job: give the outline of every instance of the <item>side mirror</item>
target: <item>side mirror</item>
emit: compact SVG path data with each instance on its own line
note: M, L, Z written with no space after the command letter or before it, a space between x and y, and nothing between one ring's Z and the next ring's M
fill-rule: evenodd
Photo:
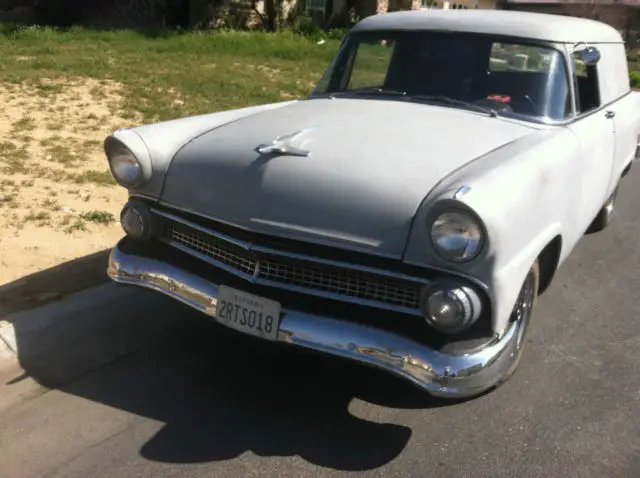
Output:
M583 63L588 66L597 64L601 58L601 54L598 48L583 44L576 45L574 52Z

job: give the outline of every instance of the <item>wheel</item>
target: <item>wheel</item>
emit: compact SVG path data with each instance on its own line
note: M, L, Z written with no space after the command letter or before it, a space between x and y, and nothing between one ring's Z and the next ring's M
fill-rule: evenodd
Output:
M456 400L447 399L448 403L464 402L470 400L486 395L496 390L511 378L517 369L525 347L527 337L539 290L540 272L539 262L537 258L529 271L524 281L513 309L509 323L510 327L514 322L519 324L516 334L516 343L513 352L512 361L507 371L496 384L479 394L474 396Z
M519 325L516 334L516 342L513 360L509 369L507 372L496 385L494 389L499 387L511 378L518 366L526 343L526 339L530 326L532 317L537 300L539 288L540 272L539 262L537 258L525 278L517 300L514 306L510 320L510 324L518 321Z
M618 190L617 185L615 189L602 208L589 227L586 233L593 233L601 231L607 227L611 221L612 213L613 213Z

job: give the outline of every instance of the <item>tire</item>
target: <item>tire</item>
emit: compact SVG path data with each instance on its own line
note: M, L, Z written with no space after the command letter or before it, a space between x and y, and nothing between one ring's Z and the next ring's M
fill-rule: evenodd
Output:
M537 301L540 279L540 270L539 261L537 258L529 271L524 281L510 319L509 325L519 320L524 322L517 333L516 346L513 355L513 359L507 371L495 385L476 395L459 399L439 399L449 404L458 403L473 400L491 393L500 387L512 377L517 369L526 344L526 340ZM523 305L521 299L525 302L525 307L520 307Z
M540 275L539 262L537 258L528 273L524 281L510 319L510 324L517 321L523 322L517 333L516 344L513 361L508 371L493 388L494 390L509 380L513 375L518 367L521 358L526 344L526 340L530 327L536 304L539 291Z
M612 216L614 209L618 191L618 185L607 200L587 230L588 235L589 234L602 231L608 226L611 221Z

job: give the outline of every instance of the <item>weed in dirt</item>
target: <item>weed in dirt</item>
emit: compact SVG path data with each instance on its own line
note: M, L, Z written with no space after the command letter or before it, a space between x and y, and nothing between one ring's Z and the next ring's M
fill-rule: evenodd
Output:
M63 122L59 121L55 121L47 124L47 129L50 131L60 131L65 128L63 127L65 126Z
M50 219L50 215L48 212L44 211L40 211L38 212L31 212L27 214L24 218L25 223L26 222L33 221L44 221Z
M36 89L40 97L45 97L45 98L58 93L61 93L64 89L63 85L57 84L49 84L37 83L33 85Z
M6 205L15 201L15 195L11 194L0 194L0 204L4 204Z
M85 140L83 143L83 147L88 148L100 148L102 144L102 142L98 140Z
M9 147L3 150L0 145L0 161L6 165L2 169L3 174L8 174L29 173L26 164L29 157L29 153L25 146L18 148L13 143L9 143Z
M77 231L81 231L83 232L88 230L85 221L80 218L76 218L76 220L75 221L64 228L64 232L69 234Z
M59 135L54 135L44 138L42 138L39 142L40 146L44 148L48 148L56 145L65 142L64 138Z
M71 165L79 160L79 159L75 152L73 151L67 146L56 144L56 145L47 147L45 151L46 159L55 162L65 165Z
M74 175L71 175L71 179L77 184L92 183L99 185L110 185L108 186L117 185L110 172L111 171L105 171L89 170L82 173Z
M4 140L6 141L0 141L0 158L9 154L17 150L19 148L12 142L8 141Z
M97 100L103 100L107 98L107 95L104 89L97 86L92 88L91 88L90 92L89 92L92 97Z
M36 127L36 123L34 119L30 117L26 116L14 122L12 126L13 128L13 133L26 132L33 131Z
M26 187L32 187L34 184L34 180L30 179L26 179L21 181L21 186Z
M113 214L105 211L95 210L80 214L81 218L87 221L102 224L110 224L115 222L115 218Z
M46 198L42 203L42 207L46 208L53 211L56 211L60 209L60 205L58 201L54 199L48 198Z
M21 143L26 145L30 144L33 140L33 138L31 135L25 134L26 135L22 135L16 136L16 140Z

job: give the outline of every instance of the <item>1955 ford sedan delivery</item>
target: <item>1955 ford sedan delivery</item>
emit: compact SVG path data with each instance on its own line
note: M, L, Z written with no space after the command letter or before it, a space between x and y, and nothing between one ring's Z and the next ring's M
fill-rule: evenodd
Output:
M131 195L120 216L126 235L111 252L108 274L114 281L154 289L203 312L225 326L252 335L370 364L402 377L434 395L447 398L476 396L501 384L513 374L522 353L536 298L550 283L556 271L586 231L602 230L610 221L620 180L639 156L640 100L630 87L623 41L618 32L604 23L570 17L506 11L446 10L400 12L366 17L350 31L313 93L305 99L232 110L119 130L105 140L105 151L114 177Z

